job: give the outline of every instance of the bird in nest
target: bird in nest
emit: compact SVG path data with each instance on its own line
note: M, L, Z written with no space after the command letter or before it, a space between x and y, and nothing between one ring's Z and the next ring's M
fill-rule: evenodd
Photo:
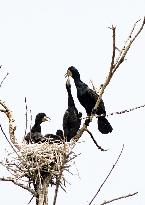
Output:
M69 67L66 74L65 73L66 78L67 76L71 76L74 80L75 85L77 90L77 97L80 103L85 109L90 123L90 118L91 114L95 114L99 115L103 114L105 116L102 116L98 117L98 129L102 134L106 134L111 133L113 129L111 125L107 119L105 117L106 113L104 103L102 99L101 100L99 104L99 105L95 111L94 109L95 105L99 96L95 91L89 88L87 84L86 84L82 81L81 81L79 72L78 71L75 67L71 66L72 67ZM86 119L86 123L88 126L88 122Z
M47 143L51 144L55 143L60 144L64 142L64 138L63 131L59 129L56 131L56 134L48 134L44 135L43 140L43 142L49 142Z
M43 113L39 113L36 115L35 122L35 123L28 134L24 137L24 141L25 140L27 144L32 143L38 143L43 142L44 139L41 133L41 123L47 121L51 119L45 115L47 114Z
M71 86L69 76L66 82L66 88L68 95L68 107L64 114L63 119L63 127L65 140L68 142L70 142L71 139L76 135L78 130L79 130L81 124L81 120L82 114L80 111L79 113L75 105L75 104L71 91Z

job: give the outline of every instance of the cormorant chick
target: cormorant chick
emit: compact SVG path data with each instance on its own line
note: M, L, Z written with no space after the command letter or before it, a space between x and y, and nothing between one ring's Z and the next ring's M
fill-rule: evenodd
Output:
M44 135L43 140L43 142L47 142L48 140L49 144L56 143L60 144L61 143L64 141L63 131L62 130L58 130L57 129L56 134L48 134Z
M75 67L71 66L72 67L69 67L67 71L66 76L71 76L74 80L75 85L77 90L77 97L80 103L85 109L88 116L91 116L92 112L98 115L104 114L105 115L106 113L104 104L103 100L101 100L97 109L98 110L93 110L93 109L95 105L99 95L93 90L88 87L85 83L81 81L79 72L78 71ZM98 130L103 134L108 134L110 131L111 133L113 129L112 127L108 121L105 117L106 116L100 116L102 117L98 117Z
M45 113L41 113L37 114L35 119L35 123L31 130L24 138L28 145L30 143L35 143L42 142L43 140L43 136L41 134L41 123L47 121L49 121L47 120L51 118L47 117Z
M63 118L63 125L64 135L66 139L67 142L71 142L69 141L76 135L78 130L79 130L81 124L81 120L82 114L81 112L78 112L77 107L76 109L75 105L71 91L71 86L69 78L68 78L66 82L66 88L68 95L68 108L65 112Z

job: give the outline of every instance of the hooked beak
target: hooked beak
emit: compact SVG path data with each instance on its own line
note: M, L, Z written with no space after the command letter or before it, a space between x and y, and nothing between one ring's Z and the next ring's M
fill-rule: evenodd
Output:
M49 117L45 116L44 117L42 120L42 122L48 121L51 120Z
M68 68L66 75L65 73L65 78L71 76L72 78L72 73Z

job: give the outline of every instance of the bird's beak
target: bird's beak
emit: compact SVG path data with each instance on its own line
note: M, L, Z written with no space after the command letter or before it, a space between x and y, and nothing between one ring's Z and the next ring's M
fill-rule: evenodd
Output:
M65 73L65 78L71 76L72 78L72 73L68 68L66 75Z
M45 116L44 117L42 120L43 122L51 120L49 117Z

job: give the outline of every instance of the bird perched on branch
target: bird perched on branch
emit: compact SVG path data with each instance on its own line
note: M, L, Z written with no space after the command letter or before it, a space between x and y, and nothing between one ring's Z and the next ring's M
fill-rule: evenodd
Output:
M68 95L68 107L64 114L63 119L63 125L64 135L66 139L67 143L68 142L76 135L78 130L79 130L81 124L81 120L82 114L81 112L78 112L77 107L76 109L75 105L71 91L71 86L69 78L68 78L66 82L66 88Z
M104 103L102 99L101 100L97 109L98 110L93 110L94 108L95 105L99 96L96 92L88 87L88 85L81 81L79 72L78 71L75 67L71 66L72 67L69 67L66 74L65 73L66 78L67 76L71 76L74 80L75 85L77 90L77 97L80 103L85 109L88 116L89 117L91 116L92 112L92 110L94 115L95 114L99 115L103 114L105 115L106 113ZM112 127L108 121L105 117L106 116L102 116L98 117L98 130L103 134L107 134L111 132L112 132L113 128Z
M25 140L27 144L32 143L38 143L43 141L43 137L41 133L41 123L47 121L49 121L47 120L51 118L47 117L45 113L38 113L36 116L35 120L35 124L33 126L31 130L24 138L24 140Z

